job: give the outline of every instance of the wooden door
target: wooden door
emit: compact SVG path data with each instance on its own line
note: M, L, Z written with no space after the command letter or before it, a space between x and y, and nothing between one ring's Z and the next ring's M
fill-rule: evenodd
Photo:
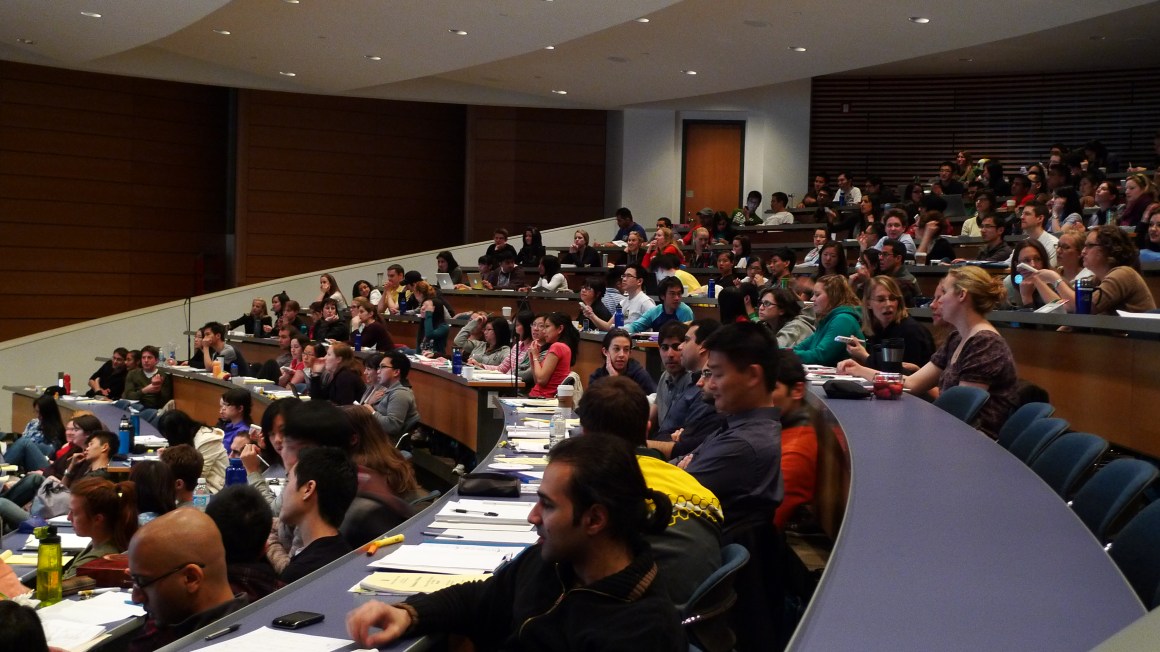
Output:
M741 121L705 121L685 120L683 126L682 182L682 219L688 223L703 207L710 207L717 211L729 212L743 205L742 172L745 123ZM673 216L675 223L678 216Z

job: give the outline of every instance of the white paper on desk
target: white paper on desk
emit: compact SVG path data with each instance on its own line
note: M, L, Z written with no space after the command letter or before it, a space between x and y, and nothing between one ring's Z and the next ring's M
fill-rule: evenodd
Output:
M1117 315L1121 317L1149 319L1160 319L1160 314L1156 313L1137 313L1121 310L1117 310Z
M534 504L529 502L514 502L488 501L468 499L447 502L437 514L435 518L442 521L456 523L462 522L492 524L525 524ZM489 517L485 514L496 514ZM461 512L455 510L466 510Z
M553 414L557 408L554 407L517 407L517 413L522 414Z
M131 597L128 592L115 591L101 594L87 600L66 600L40 610L42 617L93 625L108 625L131 617L144 616L146 612L142 606L126 603Z
M134 444L141 444L148 448L156 448L168 446L168 442L166 438L155 435L138 435L134 437Z
M331 652L353 644L351 640L324 637L283 630L278 630L263 626L251 632L200 649L211 650L215 652L248 652L265 649L283 652Z
M58 534L61 540L61 549L67 551L83 551L89 544L91 539L87 537L82 537L70 532L63 532ZM34 535L29 535L23 547L26 550L38 550L40 542Z
M547 439L551 436L548 428L522 428L520 429L508 428L507 433L509 439Z
M539 539L539 534L534 531L504 531L469 529L454 527L437 533L431 530L426 530L434 536L427 537L436 541L448 541L481 542L501 544L526 545L535 544Z
M544 454L549 448L549 439L525 439L514 442L514 447L515 451L520 453L539 454Z
M493 546L434 543L424 543L417 545L404 545L368 565L371 567L443 574L490 573L505 561L509 560L523 550L523 546Z
M547 466L547 458L542 456L540 457L524 457L502 456L496 456L491 462L498 463L519 464L537 466Z
M534 528L530 523L514 524L494 524L472 523L458 523L435 520L427 527L434 529L463 529L518 532L525 532L530 531Z
M108 637L105 627L98 625L91 625L72 621L47 618L40 612L38 612L49 646L72 652L82 652L91 648Z
M69 519L67 514L60 516L51 518L46 521L48 525L65 526L71 526L71 522Z
M542 399L520 398L502 398L501 402L510 406L548 407L555 407L558 403L557 399Z

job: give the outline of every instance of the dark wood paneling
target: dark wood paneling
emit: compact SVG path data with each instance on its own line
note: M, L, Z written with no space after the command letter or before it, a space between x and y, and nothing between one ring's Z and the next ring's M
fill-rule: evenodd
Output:
M8 281L0 287L0 339L7 339L114 313L189 296L197 285L197 257L210 261L211 277L222 278L225 223L227 91L220 88L77 72L0 61L0 253L0 271ZM206 290L222 289L211 281Z
M866 78L832 77L815 78L812 85L810 170L828 170L834 177L839 170L850 169L861 184L866 174L878 174L890 185L909 183L916 175L924 181L936 176L939 162L953 157L957 150L968 149L974 159L989 157L1003 161L1008 175L1023 166L1047 159L1050 144L1060 142L1074 149L1093 139L1101 140L1126 167L1127 162L1154 161L1152 142L1160 109L1160 69L1097 72L1078 77L1073 74L1043 74L1010 76Z
M426 249L462 244L465 110L463 106L326 97L257 91L239 91L237 227L239 250L236 272L238 285Z
M490 240L496 227L504 227L519 234L528 223L548 228L601 218L604 209L606 112L500 107L469 107L468 112L468 146L467 215L469 240Z

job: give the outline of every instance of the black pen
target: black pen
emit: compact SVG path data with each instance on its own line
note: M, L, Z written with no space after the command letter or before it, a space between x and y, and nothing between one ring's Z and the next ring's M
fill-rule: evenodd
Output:
M500 514L493 512L484 512L476 510L470 510L459 508L452 510L457 513L461 513L466 514L470 513L477 514L481 514L485 516L496 517Z
M240 622L235 624L231 625L226 628L213 633L205 637L204 641L211 641L237 631L241 627Z
M436 538L462 539L465 537L455 535L450 535L441 533L433 532L422 532L423 536L426 536Z

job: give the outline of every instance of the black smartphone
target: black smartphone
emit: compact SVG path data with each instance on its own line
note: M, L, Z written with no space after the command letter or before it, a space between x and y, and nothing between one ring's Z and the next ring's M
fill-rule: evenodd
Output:
M298 629L323 621L325 617L324 614L306 611L298 611L275 618L272 622L273 627L284 629Z

